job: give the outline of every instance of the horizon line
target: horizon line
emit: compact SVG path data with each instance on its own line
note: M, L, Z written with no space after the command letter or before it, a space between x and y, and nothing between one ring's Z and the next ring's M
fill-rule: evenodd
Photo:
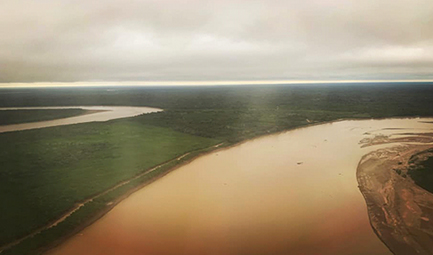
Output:
M128 86L136 87L157 86L215 86L238 85L278 85L313 84L338 84L349 83L353 84L360 83L387 83L426 82L433 82L433 79L410 79L406 80L259 80L251 81L253 80L235 81L91 81L69 82L22 82L0 83L0 88L45 88L68 87L105 87Z

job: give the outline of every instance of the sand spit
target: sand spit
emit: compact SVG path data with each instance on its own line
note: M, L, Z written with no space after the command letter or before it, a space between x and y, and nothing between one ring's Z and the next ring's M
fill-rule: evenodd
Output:
M406 137L392 138L384 136L379 136L366 142L365 146L383 144L404 142L409 144L395 146L390 148L376 150L364 156L359 163L357 170L357 178L360 189L366 201L371 225L378 236L394 254L433 254L433 195L415 184L407 173L410 166L409 160L413 155L425 150L432 148L433 135L424 133L417 136L408 133Z

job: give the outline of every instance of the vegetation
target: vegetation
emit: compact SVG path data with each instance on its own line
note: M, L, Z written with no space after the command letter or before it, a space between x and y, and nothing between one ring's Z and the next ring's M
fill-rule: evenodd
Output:
M3 207L0 216L0 246L4 245L33 231L55 219L73 207L75 203L82 201L140 173L152 167L181 155L187 152L208 147L217 143L215 139L196 137L164 128L154 127L126 120L101 123L91 123L0 134L0 203L7 206ZM95 207L91 205L84 210Z
M412 156L410 162L412 166L408 172L408 173L417 185L423 188L428 191L433 193L433 148L428 150L424 151Z
M39 110L33 109L31 110L0 110L0 125L4 125L24 123L31 122L44 121L63 118L71 117L84 114L88 111L80 109L45 109Z
M148 115L136 119L136 121L151 125L171 128L185 133L235 142L263 134L271 133L317 122L329 121L344 118L374 118L416 116L433 116L433 83L414 83L378 84L370 83L368 84L349 84L291 85L253 86L157 87L127 88L121 87L106 89L102 88L58 89L20 89L20 93L11 93L7 90L0 90L0 106L17 106L21 105L34 106L81 105L122 105L151 106L165 109L164 112Z

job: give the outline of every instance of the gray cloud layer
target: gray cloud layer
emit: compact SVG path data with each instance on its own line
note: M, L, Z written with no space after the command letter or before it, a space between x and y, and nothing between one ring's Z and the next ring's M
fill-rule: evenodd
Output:
M274 0L259 1L233 0L130 0L126 1L116 0L93 1L75 0L1 0L0 5L0 82L67 81L98 80L232 80L297 79L317 80L332 79L420 79L433 78L433 0Z

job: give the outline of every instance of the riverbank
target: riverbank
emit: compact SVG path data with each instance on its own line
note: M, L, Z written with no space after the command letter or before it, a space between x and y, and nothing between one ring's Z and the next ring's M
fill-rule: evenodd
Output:
M188 164L199 157L238 146L248 142L268 136L276 136L284 133L315 126L343 121L344 120L337 120L320 123L310 123L303 126L270 134L264 134L250 139L235 143L230 143L226 142L211 146L205 149L190 151L180 156L162 163L128 180L114 186L92 197L86 199L85 201L75 205L74 207L47 224L26 236L4 246L0 250L4 250L2 254L20 254L24 251L29 250L29 247L37 248L37 250L32 250L32 254L41 254L54 248L81 231L102 217L116 206L120 202L135 192L143 188L147 185L161 178L180 167ZM81 216L80 222L82 221L79 225L75 226L73 230L54 240L50 241L51 237L43 241L49 245L44 245L40 247L35 243L39 243L38 239L44 239L44 235L50 235L44 232L51 232L52 228L62 223L67 225L67 221L75 221L74 217L69 218L74 213L90 202L97 202L103 199L102 206L90 210L86 216ZM24 242L23 248L15 250L11 248ZM33 238L42 233L42 237ZM135 184L131 183L132 180L136 181ZM149 176L149 172L154 174ZM109 193L109 196L103 197ZM155 170L159 170L157 173Z
M118 198L114 201L110 203L110 208L93 218L91 222L82 226L84 228L95 222L103 217L107 213L113 209L114 205L117 205L125 199L134 193L140 190L154 181L159 179L164 176L170 173L174 170L184 166L190 163L197 158L200 157L224 151L255 141L265 138L273 137L277 137L285 133L295 132L304 129L310 128L316 126L327 124L335 124L346 120L338 120L324 123L313 123L306 126L296 128L291 130L287 130L273 134L256 137L250 140L244 141L238 143L230 144L226 143L225 145L218 148L213 147L209 148L208 152L202 152L187 161L180 164L174 167L163 174L156 177L150 181L140 185L128 191L125 195ZM416 118L403 118L401 119L397 119L402 121L407 120L411 120L415 122ZM78 234L83 228L79 228L74 234ZM398 141L402 142L406 141L400 138L399 137ZM190 153L188 153L178 158L182 158L185 156ZM68 236L65 240L71 237L72 236ZM408 141L412 141L410 138ZM52 254L51 252L46 254ZM60 242L55 245L62 243ZM53 250L56 251L56 249Z
M106 202L106 207L87 219L70 233L59 238L48 246L39 249L38 253L40 254L45 253L50 254L50 250L54 249L95 222L111 211L115 206L136 192L176 170L184 166L201 157L222 151L262 138L272 136L277 136L285 133L320 125L336 123L345 120L341 119L340 120L330 121L319 123L311 123L295 128L289 130L285 130L271 134L265 134L251 138L251 139L233 143L220 143L201 150L188 152L180 156L159 165L140 174L132 179L140 181L138 185L131 187L124 193L110 201ZM151 178L147 178L144 180L139 180L157 169L161 170L161 172ZM103 193L98 195L93 198L86 200L88 201L92 201L96 198L98 198L107 193L105 190ZM110 192L119 187L119 184L114 187L109 189ZM131 181L127 181L128 184Z
M74 211L81 203L90 199L94 196L138 175L148 169L190 152L218 144L217 140L191 136L163 128L131 123L127 120L99 122L5 133L0 134L0 162L2 166L0 182L0 200L9 205L0 214L1 229L0 236L4 249L24 237L28 237L18 245L6 250L1 254L32 254L40 247L47 245L52 241L83 223L84 219L96 211L103 209L110 200L137 184L139 180L129 183L94 200ZM72 211L75 212L65 221L57 222ZM36 235L31 234L42 230L48 230ZM149 178L156 174L155 170ZM34 173L39 173L35 178Z
M78 210L81 209L81 211L86 211L86 209L82 208L85 203L89 202L93 202L94 197L85 198L84 202L80 202L71 209L69 209L65 212L55 219L49 222L44 226L39 228L23 237L19 238L12 242L1 247L1 250L5 250L4 253L21 254L27 248L19 249L17 253L9 249L19 243L21 243L25 240L30 240L30 244L23 247L34 247L26 250L33 250L41 245L36 244L39 243L49 243L46 241L54 238L48 238L42 241L37 239L45 239L43 238L34 238L34 236L44 231L56 226L60 223L65 220L65 218L70 216ZM127 115L136 114L136 108L141 112L143 108L147 112L147 108L143 107L118 107L96 106L92 106L88 107L80 107L89 111L106 111L106 113L103 117L105 119L101 119L101 116L91 115L91 119L83 120L87 122L91 120L102 121L108 120L113 118L124 117L125 111L120 111L121 116L117 113L113 115L112 112L119 108L126 108L127 111L131 109L134 111L126 112ZM76 228L79 230L84 226L88 225L96 219L108 212L110 207L98 206L97 208L89 209L89 212L86 212L87 215L91 215L95 211L101 210L101 214L96 216L97 217L92 216L88 222L80 223L81 227ZM46 109L44 110L63 109L61 110L69 109L69 107L25 107L21 108L7 108L10 110L23 110L21 109L31 110ZM77 121L75 118L71 118L66 121L61 119L50 122L50 125L64 125L80 123L82 120ZM186 160L188 160L192 157L196 158L196 152L192 151L185 154L181 156L182 161L176 163L181 163ZM25 129L29 129L33 127L37 128L41 128L41 123L44 125L45 121L40 123L31 123L25 124ZM230 146L230 147L242 144L247 141L243 141L239 143L225 143L225 146ZM324 123L309 123L299 128L304 128L308 126L318 125ZM54 137L57 132L62 130L57 127L54 132L49 132L51 137L52 134ZM21 126L7 126L13 128L10 130L21 130ZM71 127L67 128L73 131L70 136L74 134L79 134L74 130L77 128ZM79 219L72 219L75 220L79 220L80 222L84 219L90 216L80 216ZM137 125L138 123L130 121L126 121L130 124L127 125ZM109 201L104 204L115 204L117 201ZM291 130L285 130L278 133L290 131ZM11 142L16 142L16 140L12 138ZM125 190L118 193L121 194L126 191ZM32 133L40 131L33 130ZM49 138L44 135L43 134L42 137ZM81 139L75 138L73 140L79 140ZM15 134L16 138L20 135ZM31 135L32 139L36 136ZM39 142L34 141L35 145ZM72 144L77 143L72 141L71 140ZM74 126L78 128L82 126ZM82 131L87 130L81 128ZM255 137L252 139L259 138L260 137ZM110 117L106 114L111 114ZM103 209L108 207L108 210ZM266 136L264 134L260 136ZM66 143L67 141L61 141ZM200 153L203 153L202 149ZM151 110L154 108L149 108ZM43 133L47 133L42 131L41 131ZM171 166L175 166L175 164ZM117 187L118 185L114 186Z
M22 121L16 124L0 125L0 133L11 132L60 126L93 122L100 122L131 117L152 113L160 112L163 110L158 108L142 107L116 106L80 106L66 107L59 106L55 107L12 107L0 108L0 111L16 111L15 114L19 116L19 113L23 111L27 112L32 115L33 115L39 111L45 112L55 112L58 118L54 118L49 116L41 115L40 117L42 121L36 120L32 122L22 123ZM65 118L58 117L64 115L73 110L73 109L78 110L80 114L71 115ZM14 118L18 118L15 115Z
M364 156L359 163L357 170L357 177L360 190L366 201L370 222L377 235L389 248L395 255L416 254L433 254L433 195L415 184L408 172L411 166L410 160L413 155L425 150L432 148L433 135L429 133L402 133L401 137L393 138L382 136L364 141L364 146L381 145L396 143L404 143L404 145L393 146L388 148L376 150Z
M148 170L107 190L88 199L74 208L69 212L59 218L61 219L54 222L32 234L12 244L12 246L16 245L23 241L51 228L67 220L72 214L76 212L82 207L91 202L99 200L103 200L105 204L104 208L90 212L87 218L84 218L81 224L77 226L70 232L52 241L49 245L41 247L37 250L31 251L35 254L43 254L53 249L95 222L109 212L118 204L129 196L153 182L165 176L175 170L212 151L220 147L224 148L223 143L221 143L204 149L188 152L178 157L163 163ZM135 181L135 185L127 185L134 181ZM124 187L123 191L119 191L121 187ZM109 198L103 197L109 194ZM5 247L5 250L11 247ZM14 250L12 254L16 254Z

